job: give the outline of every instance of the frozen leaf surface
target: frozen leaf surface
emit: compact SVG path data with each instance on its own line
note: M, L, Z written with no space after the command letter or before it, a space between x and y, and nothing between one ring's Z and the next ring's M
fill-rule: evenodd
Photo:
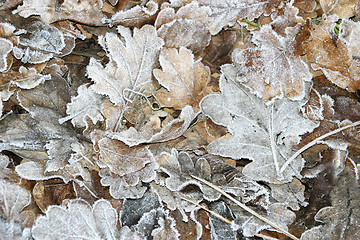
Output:
M251 90L251 92L267 101L275 98L279 98L284 95L293 100L301 100L305 95L305 81L311 81L312 77L308 66L299 57L293 53L293 47L296 32L291 31L284 37L273 30L271 25L266 25L261 27L260 31L254 33L252 40L258 46L247 49L238 49L233 52L233 61L238 69L238 75L236 80L242 83Z
M147 147L143 146L136 146L131 148L125 144L120 141L111 139L105 137L94 141L100 153L100 165L104 167L107 166L112 172L117 174L120 176L129 175L128 177L131 179L130 174L134 174L139 171L144 170L144 167L150 164L156 162L152 154ZM141 177L147 178L147 176L138 176Z
M208 67L205 67L201 61L195 61L191 51L183 47L182 46L178 52L175 48L165 49L161 51L159 59L162 69L154 69L154 75L161 85L166 88L169 92L160 92L156 94L157 98L165 105L174 107L176 109L181 109L188 105L197 108L200 101L206 93L206 88L210 78L210 71Z
M109 24L111 26L116 25L120 25L128 27L140 27L146 23L150 21L151 21L154 16L154 15L158 10L158 3L155 2L151 0L147 2L145 6L136 5L136 6L130 9L126 10L121 10L117 12L109 19L102 19L103 23Z
M202 51L210 42L211 36L209 31L206 25L201 22L195 20L185 19L177 19L169 23L162 25L158 32L159 36L163 38L165 42L165 47L170 48L176 48L185 47L191 50L196 55L202 52Z
M317 125L311 121L302 117L299 112L300 103L283 99L270 105L266 105L263 100L249 93L245 88L236 82L236 69L231 65L227 65L222 68L223 73L220 79L220 89L223 94L217 95L209 95L204 98L201 103L201 110L216 123L227 127L233 137L219 139L209 144L207 148L209 153L226 157L230 157L236 159L246 158L253 161L242 170L244 174L254 180L261 180L273 183L289 182L292 181L292 176L299 174L303 166L303 161L300 159L292 163L291 167L286 168L284 172L280 173L280 168L292 154L292 146L298 143L300 139L299 135L313 130Z
M16 58L20 59L24 63L29 63L36 64L45 62L49 60L56 54L60 54L62 49L65 47L64 36L57 28L46 23L41 21L38 21L28 27L27 31L29 34L21 36L19 40L19 45L15 47L13 51Z
M119 26L118 31L123 40L113 33L108 33L103 37L99 41L108 54L110 61L105 68L98 62L92 58L87 68L88 76L95 82L94 89L97 93L108 95L113 103L119 105L124 99L132 101L136 94L144 94L145 91L151 92L152 86L152 70L158 51L163 47L163 40L157 36L155 28L149 25L146 25L140 29L135 28L133 36L128 28Z
M319 210L315 217L316 221L323 223L323 225L318 226L304 232L301 238L303 240L329 240L342 239L347 240L360 238L360 228L358 223L360 214L358 206L359 206L359 187L356 179L353 175L353 172L346 170L338 180L336 185L330 194L331 200L331 206L325 207Z
M101 178L101 184L104 186L109 186L110 190L110 195L116 199L121 199L130 198L134 199L141 198L147 189L142 183L138 183L137 185L133 186L129 185L124 179L123 177L117 175L110 172L109 169L105 168L100 170L99 174Z
M262 14L266 15L270 15L273 10L281 3L277 0L245 0L241 1L235 0L224 0L226 1L218 0L198 0L200 6L206 6L210 7L211 11L210 20L208 24L212 35L216 35L222 28L228 25L231 26L235 24L236 20L244 18L248 18L250 20L257 18Z
M160 118L156 116L152 116L149 120L139 131L133 127L130 127L128 130L120 132L109 132L107 135L114 139L120 140L131 147L138 145L142 143L148 143L163 142L178 138L185 133L188 129L190 125L197 115L191 106L185 106L180 114L180 116L166 124L162 129L160 123Z
M102 97L94 92L91 88L86 85L81 85L78 89L78 96L72 97L71 102L67 104L67 108L66 112L69 116L59 119L60 124L66 121L71 119L72 124L76 127L86 127L86 122L84 119L87 115L92 121L95 125L97 121L101 121L104 119L100 111L100 107L102 103Z
M107 200L98 200L92 207L86 202L82 200L71 200L66 207L60 206L50 206L46 212L46 216L42 216L37 219L32 229L33 235L36 239L94 239L98 240L103 239L110 240L108 239L114 240L119 238L119 232L116 226L118 221L116 211Z
M65 0L60 3L55 0L38 0L34 1L30 0L25 0L22 5L12 12L15 14L18 14L23 17L27 18L33 15L40 15L41 19L46 22L49 23L55 22L59 20L65 19L69 19L87 23L87 24L98 25L102 25L101 19L107 16L102 13L100 8L99 1L95 0L87 0L79 2L75 0Z
M209 201L214 201L220 198L220 194L208 186L200 184L190 176L194 175L222 186L223 190L236 196L241 198L243 202L246 202L258 199L267 198L268 193L264 188L252 181L244 177L233 167L225 163L220 160L207 155L202 157L197 157L189 155L187 152L182 152L178 153L174 148L170 155L164 152L158 160L161 169L171 177L165 179L165 185L170 191L178 192L190 185L195 185L199 187L205 199Z
M29 229L22 231L22 230L27 224L31 225L34 220L34 214L29 211L23 211L24 208L30 204L31 198L31 193L17 184L0 179L0 230L0 238L5 239L30 239Z

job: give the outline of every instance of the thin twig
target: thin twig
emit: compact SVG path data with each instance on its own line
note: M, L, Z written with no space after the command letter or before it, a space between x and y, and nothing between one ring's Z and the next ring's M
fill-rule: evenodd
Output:
M300 240L299 239L285 230L284 230L264 217L263 217L255 212L255 211L248 207L244 204L237 200L227 193L223 191L223 190L209 182L196 176L192 175L191 174L192 177L209 186L222 194L228 198L246 211L263 221L279 231L292 239L296 240Z
M309 148L315 145L322 140L330 136L340 132L349 128L354 127L360 125L360 120L349 125L342 127L323 135L319 137L307 144L292 155L285 163L281 168L279 174L282 174L292 161L296 158L303 152Z
M226 223L231 224L231 221L228 219L215 212L208 209L202 206L191 200L181 196L182 199L187 201L199 207L213 215L220 219Z

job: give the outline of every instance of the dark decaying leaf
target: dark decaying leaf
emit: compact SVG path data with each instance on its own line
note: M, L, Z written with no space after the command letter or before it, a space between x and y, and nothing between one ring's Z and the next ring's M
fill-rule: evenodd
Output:
M315 216L315 220L324 224L312 228L303 233L301 239L304 240L320 240L330 239L328 240L342 239L347 240L360 238L360 229L358 223L358 218L360 214L358 206L359 206L359 187L355 178L352 172L346 169L337 181L337 182L330 194L331 202L331 206L322 208Z

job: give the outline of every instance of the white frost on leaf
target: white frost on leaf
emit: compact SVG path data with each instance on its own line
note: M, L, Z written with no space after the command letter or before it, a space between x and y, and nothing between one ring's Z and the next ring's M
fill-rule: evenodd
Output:
M292 147L299 143L300 137L298 136L313 130L318 125L303 117L299 114L300 102L294 102L284 99L267 106L264 101L248 92L246 88L240 85L236 80L237 70L231 65L225 65L222 69L223 72L220 78L220 89L223 94L215 94L206 96L201 103L201 110L216 123L227 127L233 137L219 139L209 144L207 150L212 154L238 159L247 158L253 161L243 169L243 173L251 179L256 180L260 180L272 183L284 183L292 181L293 175L299 175L303 165L303 159L298 159L295 161L281 173L280 168L292 154Z
M236 20L240 19L245 18L252 20L258 17L263 14L266 16L270 15L271 13L279 3L278 1L274 0L241 0L243 1L235 0L198 0L200 6L206 6L210 7L211 11L210 19L208 24L212 35L215 35L221 31L223 27L227 26L227 25L231 26L235 24Z
M87 23L91 25L102 25L101 19L107 15L101 12L99 1L95 0L87 0L83 1L71 0L66 0L59 2L55 0L24 0L22 5L20 5L17 9L13 11L13 14L18 14L23 17L27 18L33 15L40 15L41 19L46 22L49 23L55 22L59 20L65 19L69 19Z
M102 22L111 26L116 25L120 25L128 27L132 27L140 25L149 21L152 17L158 10L158 3L155 2L151 0L146 3L146 6L142 6L138 5L130 9L117 11L110 19L102 18Z
M119 105L125 100L132 101L135 96L141 94L152 91L152 70L159 51L162 47L164 43L162 39L158 37L155 28L149 25L145 25L140 29L135 28L132 36L130 29L120 26L117 29L121 37L113 33L108 33L104 36L99 38L99 42L107 53L110 61L103 67L101 63L92 58L87 68L87 72L90 78L95 82L94 89L97 93L107 95L114 104Z
M13 53L16 58L20 59L24 63L28 63L37 64L45 62L49 60L56 54L61 54L61 50L65 47L65 43L63 34L55 27L48 24L44 22L38 21L28 27L27 31L30 33L28 35L24 35L19 38L19 42L18 46L14 47Z
M312 75L308 66L301 58L293 54L296 32L293 28L286 28L293 31L284 31L288 34L284 37L272 30L272 25L263 25L261 29L253 34L252 40L257 46L252 48L244 49L237 49L233 52L232 57L234 63L238 70L236 80L242 83L251 90L251 92L267 101L285 96L293 100L301 100L305 95L305 82L311 81Z
M46 216L40 216L36 221L32 229L33 235L37 240L48 239L67 239L78 240L82 239L103 240L114 240L119 239L119 231L116 226L118 221L118 215L116 211L107 200L99 200L94 203L92 207L86 202L80 199L70 200L66 207L53 205L46 210Z
M107 134L110 138L119 140L131 147L138 145L142 143L148 143L163 142L178 138L185 133L188 129L190 125L197 115L191 106L185 106L180 114L180 116L166 124L163 128L160 128L160 122L158 125L158 118L154 117L155 118L150 117L150 121L146 124L139 130L135 129L134 127L130 127L128 130L120 132L108 132Z
M59 119L59 123L61 124L71 119L71 123L76 127L83 128L81 127L86 127L86 122L84 118L87 116L92 120L93 124L95 124L99 121L103 121L104 119L100 111L100 108L102 103L102 99L101 95L95 93L90 87L86 85L81 85L78 89L78 95L71 98L71 103L68 103L66 112L69 116Z

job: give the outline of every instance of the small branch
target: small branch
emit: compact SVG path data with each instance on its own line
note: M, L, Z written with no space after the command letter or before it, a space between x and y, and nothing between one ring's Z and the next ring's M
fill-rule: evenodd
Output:
M223 190L209 182L196 176L192 175L191 174L192 177L205 184L209 186L222 194L235 203L246 211L263 221L279 231L292 239L296 240L300 240L299 239L285 230L284 230L264 217L263 217L255 212L255 211L248 207L244 204L237 200L227 193L223 191Z
M226 223L231 224L231 221L228 219L215 212L210 210L191 200L181 196L182 199L187 201L199 207L213 215L220 219Z
M358 121L351 124L337 129L333 131L327 133L319 137L307 144L292 155L281 168L279 174L282 174L292 161L296 158L303 152L309 148L315 145L322 140L330 136L338 133L349 128L354 127L360 125L360 121Z

